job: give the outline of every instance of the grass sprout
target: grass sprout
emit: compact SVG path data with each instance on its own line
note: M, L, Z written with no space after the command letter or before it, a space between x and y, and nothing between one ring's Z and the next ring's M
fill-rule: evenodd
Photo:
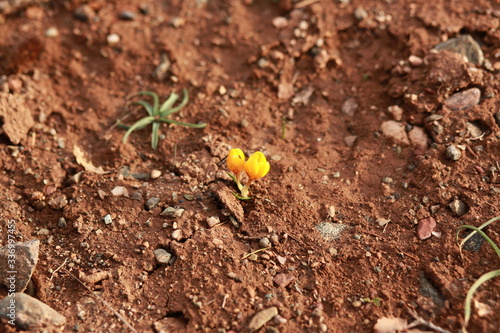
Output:
M122 123L118 120L118 126L127 130L123 138L123 142L126 143L128 138L133 131L141 129L151 124L152 128L151 145L154 151L157 149L159 136L159 131L161 123L169 123L194 128L204 128L206 123L193 124L176 121L168 118L171 115L179 111L186 106L189 100L188 94L186 89L183 89L184 98L175 108L174 105L179 98L178 94L174 92L160 105L160 101L158 96L156 93L149 91L142 91L137 94L137 96L145 95L151 97L153 101L153 104L144 100L140 100L134 103L143 107L149 115L140 119L130 126Z
M478 288L484 283L489 280L495 277L500 276L500 269L497 269L484 274L475 281L468 291L465 299L464 308L464 323L462 329L463 332L467 332L466 329L467 326L471 317L471 304L473 295ZM482 231L482 229L494 222L500 219L500 215L489 220L478 227L473 226L469 225L463 225L459 227L456 234L456 239L458 243L459 238L459 234L462 229L469 229L474 230L461 241L459 245L461 254L462 256L462 248L467 240L471 238L475 233L479 233L492 247L500 259L500 250L496 243L488 236Z

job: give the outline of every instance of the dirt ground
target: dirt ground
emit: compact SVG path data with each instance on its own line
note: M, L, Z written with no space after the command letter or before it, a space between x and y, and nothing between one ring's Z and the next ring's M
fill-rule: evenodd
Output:
M461 224L479 225L500 213L500 78L500 6L495 1L437 0L396 1L342 0L298 1L287 0L57 1L20 1L14 6L1 7L0 44L0 115L3 120L0 141L0 215L3 221L16 220L19 241L40 239L40 259L32 278L34 296L66 317L66 326L49 330L69 332L125 332L131 330L101 299L122 316L138 332L326 332L372 332L379 317L400 317L412 323L415 314L450 332L459 332L464 321L463 304L468 289L480 275L498 268L498 259L487 242L461 255L454 235ZM203 130L162 123L158 150L151 149L151 126L133 132L126 143L122 142L125 130L116 125L118 119L128 124L146 115L133 95L144 90L157 92L162 101L172 92L181 93L186 88L190 103L171 118L177 121L208 124ZM241 148L247 155L262 150L272 165L269 174L252 185L252 200L239 200L230 193L238 191L230 177L224 160L230 148ZM500 326L500 279L487 281L473 297L492 311L479 313L474 306L468 332L499 332ZM479 49L433 50L440 42L468 34ZM425 240L417 231L419 221L432 217L436 222L435 234ZM258 328L252 320L257 312L276 306L278 314ZM162 248L172 256L161 264L154 253ZM499 244L499 227L494 225L485 230ZM0 331L18 331L4 320ZM6 226L2 224L1 245L5 245ZM335 236L332 225L344 230ZM0 299L7 295L6 287L1 288Z

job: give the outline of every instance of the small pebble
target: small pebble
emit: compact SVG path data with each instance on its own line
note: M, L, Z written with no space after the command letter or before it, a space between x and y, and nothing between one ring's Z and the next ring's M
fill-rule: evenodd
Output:
M128 192L126 188L122 186L116 186L111 192L113 196L128 196Z
M352 147L355 143L357 139L357 136L355 135L349 135L344 137L344 143L345 143L347 147Z
M132 201L133 200L142 201L143 199L143 195L142 191L134 191L131 196Z
M281 16L277 16L279 17L276 17L272 20L272 24L278 29L282 29L288 26L288 22L287 18Z
M335 206L329 206L328 211L328 216L333 219L335 217L336 211Z
M161 175L161 171L159 170L155 170L157 169L151 171L151 179L156 179L160 177Z
M59 195L53 198L48 201L49 206L54 209L61 209L65 207L68 203L67 197L63 194L61 195Z
M408 59L409 63L413 66L415 67L419 66L423 64L423 59L419 57L414 55L410 55Z
M106 40L109 45L113 45L117 44L120 40L120 36L117 34L112 33L114 34L109 34L106 38Z
M65 228L67 225L66 219L64 217L60 217L62 218L59 218L58 223L58 227L61 228Z
M168 206L170 207L165 208L165 209L160 215L171 217L178 218L182 216L185 210L181 208L179 208Z
M176 17L172 19L170 23L174 28L178 28L184 26L186 21L185 18L181 17Z
M376 222L379 226L383 227L387 225L391 220L389 219L381 218L377 218Z
M215 216L212 216L207 218L207 223L209 227L210 228L211 228L220 223L220 219L219 218Z
M49 27L45 32L45 36L51 38L53 37L57 37L59 34L59 32L57 28L55 27Z
M457 93L451 96L444 101L444 105L453 110L462 110L478 104L480 100L481 95L481 91L477 88L473 88Z
M182 230L179 229L172 231L172 235L171 235L174 240L180 241L182 238L183 237Z
M73 13L74 17L79 20L83 22L87 22L94 18L96 14L95 13L93 9L88 5L83 5L76 8Z
M367 17L368 15L367 11L363 8L361 7L357 7L354 11L354 17L359 21L361 21Z
M395 121L402 121L403 109L397 105L393 105L388 107L388 111L392 116Z
M103 220L106 225L112 224L112 218L110 214L108 214L104 216Z
M153 209L157 206L160 201L160 198L156 197L151 197L153 198L148 199L145 204L145 208L148 212L149 211Z
M484 55L480 45L469 35L464 35L453 38L451 38L446 41L439 44L434 47L437 51L446 50L453 52L463 55L467 60L469 62L479 65L483 63L484 59Z
M417 234L420 240L424 240L430 238L436 226L436 222L434 218L432 217L428 217L430 218L423 219L418 222L417 230Z
M427 149L428 146L430 141L431 141L428 136L424 129L422 127L414 126L408 133L408 137L411 143L415 148L423 150Z
M271 243L271 244L275 245L278 245L279 243L279 236L275 233L271 233L269 239Z
M294 276L290 274L280 273L281 274L277 274L273 279L273 282L279 287L285 287L289 285L294 279L295 281L295 276Z
M260 239L259 244L261 247L262 248L272 247L271 246L271 242L268 237L264 237Z
M360 240L361 239L361 235L357 234L353 235L353 238L356 240Z
M458 199L456 199L450 203L449 206L450 210L458 217L459 217L465 214L468 210L468 206L462 201Z
M122 20L131 21L135 19L136 18L136 14L134 12L125 10L119 13L119 18Z
M454 145L451 145L447 147L446 152L445 154L447 158L453 161L458 161L461 157L462 156L462 152Z
M164 249L160 248L161 249L156 249L154 252L155 257L158 263L161 264L167 265L170 261L172 257L172 255Z
M37 233L39 235L43 236L47 236L51 233L50 232L49 230L45 228L41 228Z
M222 245L223 245L223 241L220 239L216 238L215 237L212 241L213 244L217 246Z
M279 161L283 158L279 155L272 155L271 158L271 160L275 161Z
M380 128L382 133L387 139L391 140L395 143L404 146L408 146L410 143L407 134L405 130L405 126L401 123L393 120L389 120L382 123Z
M341 108L341 110L342 112L350 117L353 117L358 108L358 105L355 99L353 98L349 98L345 100Z
M360 307L361 307L362 303L361 301L357 300L353 302L352 305L357 308Z
M262 69L263 69L268 67L270 62L265 58L260 58L257 62L258 67Z
M16 77L13 76L8 78L8 84L9 90L13 93L20 93L22 89L23 85L23 81L17 77Z
M498 112L496 112L494 116L496 124L500 127L500 111Z

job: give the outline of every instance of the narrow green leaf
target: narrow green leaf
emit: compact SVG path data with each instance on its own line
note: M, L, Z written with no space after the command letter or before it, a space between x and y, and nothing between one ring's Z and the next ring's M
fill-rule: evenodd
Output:
M155 116L159 114L159 98L157 94L153 92L149 91L142 91L137 94L139 95L147 95L152 97L154 102L153 105L153 110L152 114L149 115L154 116Z
M160 115L163 117L167 115L173 114L177 112L187 105L189 98L188 93L186 89L183 89L183 91L184 97L182 101L177 107L167 110L166 110Z
M172 92L166 101L160 106L159 110L159 114L163 117L164 113L168 112L173 105L177 100L179 96L179 95L174 92Z
M154 116L154 112L153 108L150 103L149 103L145 101L141 100L134 103L143 106L146 110L149 115L150 116Z
M480 230L484 228L490 224L500 219L500 216L498 216L491 219L484 223L480 226L477 228ZM473 231L462 240L460 244L460 249L462 249L463 245L472 237L473 237L476 232L477 231ZM456 236L456 240L458 243L458 237L461 229L460 227L457 231Z
M154 122L153 121L152 128L152 139L151 143L153 150L156 150L158 145L159 134L160 124L162 123Z
M464 328L467 326L471 316L471 303L473 295L478 288L484 283L489 280L495 277L500 276L500 268L499 270L495 270L484 274L474 282L474 283L469 290L466 296L465 303L464 308L465 306L464 313Z
M139 120L131 126L129 128L126 132L123 139L123 143L126 143L127 140L129 135L135 130L146 126L154 121L154 117L153 117L149 116L151 117L146 117Z
M171 123L188 127L195 128L202 128L206 127L207 124L205 123L196 124L186 123L176 121L166 118L161 118L156 121L167 123Z
M481 230L477 227L472 226L468 225L463 225L458 228L459 230L464 229L469 229L473 230L481 235L492 247L498 256L500 257L500 250L496 244L492 241L490 237L489 237ZM464 244L464 241L463 240L460 244L460 248L461 250Z

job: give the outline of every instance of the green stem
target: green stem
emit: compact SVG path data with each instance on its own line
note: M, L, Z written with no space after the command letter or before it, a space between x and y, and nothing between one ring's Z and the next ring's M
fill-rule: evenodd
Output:
M242 172L240 172L236 174L236 183L239 190L242 191L243 185L241 183L241 178Z
M249 197L249 188L253 180L251 179L249 179L245 186L241 189L241 193L242 197Z

